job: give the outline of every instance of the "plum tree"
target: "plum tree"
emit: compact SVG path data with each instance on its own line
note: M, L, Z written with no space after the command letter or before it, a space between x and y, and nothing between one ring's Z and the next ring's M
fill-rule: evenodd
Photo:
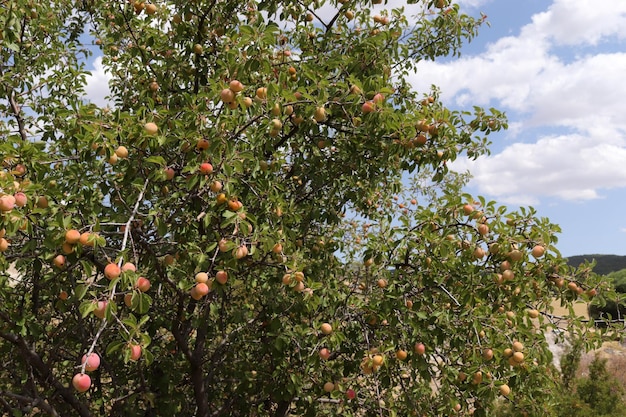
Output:
M565 306L580 298L604 299L609 292L590 268L569 269L556 248L558 228L531 208L512 210L463 191L468 176L448 170L457 157L478 158L488 152L488 134L507 127L503 113L477 107L468 112L447 108L437 88L416 92L409 80L421 61L458 56L462 45L476 35L485 17L466 15L458 4L428 0L387 2L374 23L373 0L262 1L166 0L145 3L103 0L39 2L12 0L0 16L0 356L13 360L0 362L0 407L5 415L23 415L35 406L49 415L200 416L303 415L448 415L455 409L483 417L507 386L521 414L544 415L556 379L544 332L553 324L549 306L556 298ZM95 54L109 78L107 100L85 97L89 54ZM586 332L578 317L559 318L593 345L604 332ZM96 371L79 359L97 353L102 360Z

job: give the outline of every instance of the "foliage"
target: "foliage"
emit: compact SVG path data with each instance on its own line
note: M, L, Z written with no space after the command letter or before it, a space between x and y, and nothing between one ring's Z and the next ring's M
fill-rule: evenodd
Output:
M612 283L617 291L621 293L626 293L626 269L622 269L617 271L609 273L606 277L608 281Z
M562 374L562 384L556 388L553 405L543 410L543 416L565 417L617 417L623 415L623 411L626 404L624 400L624 388L616 378L607 371L607 359L596 355L589 365L588 375L580 378L575 378L580 363L581 353L581 345L578 340L573 340L567 352L561 360ZM496 403L495 415L503 417L511 417L520 415L514 404L500 401Z
M619 297L605 300L602 296L592 302L589 306L589 316L595 319L600 319L623 320L626 315L625 298L624 293L626 293L626 269L622 269L617 271L612 272L605 276L606 285L608 285L618 293Z
M463 42L473 39L485 17L471 17L444 1L421 1L417 17L390 6L373 19L370 1L263 1L165 0L151 4L98 0L37 2L17 0L0 3L0 154L2 158L0 216L0 356L14 359L0 364L0 406L7 415L30 414L36 408L50 415L199 416L289 415L487 415L503 384L508 384L517 407L537 416L550 403L557 379L543 332L557 319L547 314L535 318L536 310L548 312L554 297L566 305L579 298L591 299L600 279L587 268L571 270L555 247L559 229L530 208L514 211L462 192L467 176L449 172L448 163L460 156L476 159L487 152L487 134L507 127L504 115L496 110L453 111L440 102L438 91L414 92L410 82L419 61L457 55ZM84 99L84 58L96 49L110 77L110 107L100 107ZM573 332L585 336L585 349L599 340L600 332L590 333L573 313L565 319ZM100 368L90 372L80 358L94 352L101 356ZM92 385L76 385L83 393L72 387L73 376L89 374ZM118 275L113 266L137 265Z
M571 256L567 258L568 264L573 267L577 267L586 262L593 262L594 265L593 269L595 273L602 275L607 275L626 268L626 256L599 254L587 254L585 255L581 255Z
M583 349L582 342L578 339L571 339L566 351L562 356L560 362L561 372L562 376L563 388L567 391L571 390L575 381L576 373L579 367Z
M616 379L609 374L606 367L607 363L607 359L596 356L589 366L589 377L577 380L576 393L577 398L572 405L573 410L580 409L580 416L599 416L616 417L622 415L625 404L623 399L624 393L623 387L619 385ZM565 413L565 407L563 407L562 416L571 415L571 413Z

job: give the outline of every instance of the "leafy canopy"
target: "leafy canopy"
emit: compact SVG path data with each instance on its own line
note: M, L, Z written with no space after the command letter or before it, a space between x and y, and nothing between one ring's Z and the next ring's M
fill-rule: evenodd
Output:
M570 271L555 248L557 228L528 208L516 212L462 192L467 176L449 172L447 163L461 156L476 159L487 152L487 134L507 127L504 115L496 110L452 111L439 100L438 90L415 92L410 83L420 61L458 55L461 45L474 37L485 18L466 15L445 1L408 1L419 6L416 16L406 14L401 2L390 2L376 13L370 0L268 1L163 0L149 3L96 0L39 2L18 0L0 3L0 153L2 157L0 210L0 351L5 360L0 366L0 405L7 415L28 415L35 407L50 415L190 415L203 416L288 415L487 415L495 398L505 392L516 408L532 415L544 415L556 377L544 332L555 318L535 311L549 312L554 297L565 303L595 295L598 279L587 270ZM85 99L85 58L97 52L110 79L109 106L99 106ZM83 354L98 354L100 367L81 361ZM571 327L582 335L586 328L574 320Z

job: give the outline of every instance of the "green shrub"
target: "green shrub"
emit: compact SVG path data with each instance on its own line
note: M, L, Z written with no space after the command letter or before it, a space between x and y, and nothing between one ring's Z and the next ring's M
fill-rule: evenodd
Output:
M581 355L581 348L575 342L561 360L563 386L555 393L553 403L551 408L545 410L543 417L623 417L626 404L624 397L625 391L622 385L607 369L607 359L596 355L589 367L589 375L581 378L575 378ZM503 417L522 417L531 415L516 405L514 401L500 401L494 409L494 416Z
M624 397L624 389L619 383L607 370L607 359L596 356L589 366L589 376L585 378L581 378L577 381L575 393L570 400L574 400L575 405L580 404L580 412L573 410L576 414L570 412L564 407L560 407L562 417L573 415L583 417L589 416L604 417L614 417L623 416L625 406Z

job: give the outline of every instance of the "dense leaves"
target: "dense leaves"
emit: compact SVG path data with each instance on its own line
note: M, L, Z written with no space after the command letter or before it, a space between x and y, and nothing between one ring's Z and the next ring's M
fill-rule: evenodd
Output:
M505 115L494 109L450 110L439 99L438 90L414 92L409 81L420 60L458 55L462 43L475 36L485 17L470 17L445 1L421 2L418 15L407 15L395 2L376 13L368 1L164 1L155 3L59 0L39 3L20 0L1 4L0 85L1 224L0 349L5 360L0 369L0 404L7 415L29 414L34 406L50 415L240 415L486 415L505 384L517 409L539 416L557 379L543 331L565 321L582 336L587 329L573 317L561 320L549 314L553 298L565 303L595 297L599 280L586 268L570 271L554 246L558 229L530 208L515 212L461 192L467 177L450 171L447 164L459 156L477 158L488 152L486 134L506 127ZM100 107L85 100L84 58L95 51L111 77L109 106ZM97 352L102 364L91 372L80 358ZM88 373L92 385L73 384L74 375Z

